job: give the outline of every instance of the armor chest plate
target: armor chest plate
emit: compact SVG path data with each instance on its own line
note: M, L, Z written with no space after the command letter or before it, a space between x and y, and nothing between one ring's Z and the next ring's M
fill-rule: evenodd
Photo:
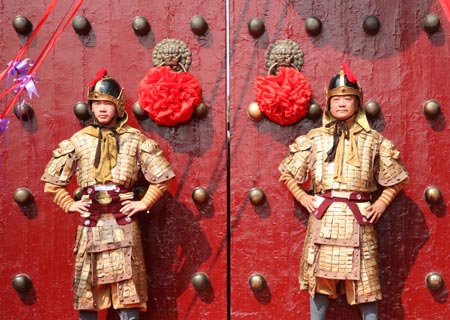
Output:
M313 155L317 155L315 159L312 159L311 166L311 176L315 192L327 190L348 190L364 192L371 192L376 190L376 185L374 179L374 166L376 151L378 150L377 141L373 135L361 133L356 135L357 143L357 152L361 161L361 166L355 166L347 163L346 158L349 152L350 146L349 140L344 140L344 157L342 165L342 172L345 182L339 182L334 179L335 162L325 162L327 155L327 151L333 146L333 135L323 134L315 136L312 140Z
M112 180L111 182L128 188L129 187L135 184L139 173L139 164L136 160L138 151L139 139L136 135L126 133L120 136L120 147L115 166L111 169ZM76 152L77 164L75 171L79 186L83 188L98 183L95 176L95 170L94 163L98 140L99 138L84 134L73 137L71 140L75 147Z

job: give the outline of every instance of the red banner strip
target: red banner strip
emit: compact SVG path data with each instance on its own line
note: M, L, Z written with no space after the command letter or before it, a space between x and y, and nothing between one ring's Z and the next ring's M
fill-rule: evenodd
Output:
M23 55L29 48L34 39L40 30L50 14L52 12L58 1L59 0L53 0L52 2L47 8L36 27L31 34L28 39L24 46L20 49L18 53L13 59L9 66L0 74L0 81L2 81L6 75L14 66L17 61L21 60L21 59Z
M65 15L55 30L41 53L30 70L30 75L34 75L37 71L49 53L53 48L64 30L70 22L83 2L85 0L78 0L78 1L67 18L67 11ZM21 83L21 86L14 97L9 103L7 107L0 116L0 120L10 111L18 99L25 88L27 83L32 80L32 77L28 77L24 83ZM22 57L23 53L19 52L18 56L16 56L15 61L16 61ZM53 5L49 13L53 10ZM11 63L10 67L15 64ZM16 87L20 84L18 84L13 87ZM45 11L47 12L50 7ZM57 3L57 0L53 1ZM8 68L5 74L8 72ZM12 90L8 90L9 93ZM2 98L3 93L0 96ZM64 19L66 21L63 23Z

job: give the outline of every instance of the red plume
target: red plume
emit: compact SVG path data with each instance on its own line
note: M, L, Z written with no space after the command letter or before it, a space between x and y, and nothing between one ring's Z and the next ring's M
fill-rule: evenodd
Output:
M107 74L107 72L106 68L103 67L97 72L95 78L91 80L89 87L92 87Z
M353 83L357 83L357 78L353 73L348 65L344 62L343 62L341 66L348 80Z

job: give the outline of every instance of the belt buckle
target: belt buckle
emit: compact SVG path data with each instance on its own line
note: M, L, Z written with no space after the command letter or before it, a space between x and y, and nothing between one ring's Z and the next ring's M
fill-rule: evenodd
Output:
M350 192L333 190L331 192L331 197L334 198L339 198L350 199L351 192L350 194Z
M95 185L94 188L95 191L110 191L118 189L116 188L118 187L114 184L108 184L106 185Z
M108 204L112 202L112 198L108 192L109 191L99 191L96 195L95 197L96 201L100 204Z

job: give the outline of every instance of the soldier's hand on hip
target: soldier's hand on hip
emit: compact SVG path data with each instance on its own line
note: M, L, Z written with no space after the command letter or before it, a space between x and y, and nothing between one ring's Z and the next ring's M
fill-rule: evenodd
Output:
M138 212L143 211L147 209L147 207L143 202L139 201L138 201L127 200L122 202L122 207L120 210L121 213L130 216L132 216Z
M371 206L367 207L366 212L366 216L370 223L377 223L386 209L387 208L386 204L379 200L376 200Z
M82 198L81 200L77 201L76 201L70 206L68 211L71 213L78 212L82 217L86 218L90 216L89 208L91 203L91 201L87 199Z
M315 198L314 196L307 194L306 194L301 197L299 203L300 201L301 205L307 209L309 213L310 213L316 209Z

